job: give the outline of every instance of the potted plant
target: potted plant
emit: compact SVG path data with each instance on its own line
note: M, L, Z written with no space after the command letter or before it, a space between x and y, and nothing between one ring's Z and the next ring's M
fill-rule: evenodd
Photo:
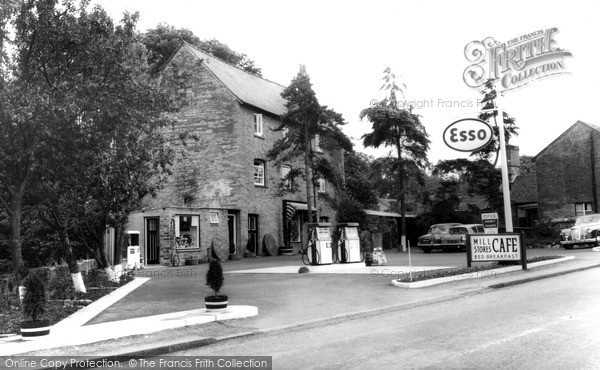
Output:
M207 311L220 311L227 308L228 300L228 296L219 294L221 288L224 282L223 270L220 261L216 259L212 259L209 263L209 267L206 276L206 283L213 291L214 295L205 295L205 303Z
M41 338L48 335L50 331L50 321L42 318L46 311L47 300L45 284L35 272L31 272L24 281L25 293L22 306L24 315L31 320L21 322L21 331L22 339L29 340Z

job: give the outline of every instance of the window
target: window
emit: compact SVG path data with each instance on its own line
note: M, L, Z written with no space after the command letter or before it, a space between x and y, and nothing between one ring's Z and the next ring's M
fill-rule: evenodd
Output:
M254 134L257 136L263 136L263 118L262 114L254 114Z
M291 171L291 166L289 165L282 165L281 168L281 177L284 189L290 189L291 187L291 179L288 178L288 176Z
M264 161L259 159L255 159L254 162L254 185L260 186L264 186L265 184L265 163Z
M580 203L575 203L575 206L576 216L579 216L588 214L593 213L593 209L592 204L591 202L584 202Z
M319 134L315 134L314 139L314 150L319 153L322 153L321 142L321 140Z
M324 179L322 178L318 178L317 181L317 189L318 193L325 193L326 191L326 183Z
M219 213L217 212L210 212L210 223L213 224L218 224L219 222Z
M319 222L322 223L329 223L329 217L325 216L321 216L320 218L319 216Z

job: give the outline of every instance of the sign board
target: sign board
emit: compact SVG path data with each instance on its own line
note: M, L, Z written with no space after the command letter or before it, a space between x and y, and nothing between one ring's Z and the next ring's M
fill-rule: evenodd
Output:
M486 213L482 213L481 215L482 223L484 227L484 230L486 234L498 234L498 224L499 220L497 212L488 212Z
M493 138L493 128L484 121L477 119L468 118L456 121L450 124L445 130L443 134L443 138L446 145L452 149L463 152L472 152L480 149L488 145Z
M471 262L515 261L521 261L524 270L527 269L526 260L526 253L521 234L513 233L508 234L472 234L468 235L468 243L467 252L468 266L471 267Z

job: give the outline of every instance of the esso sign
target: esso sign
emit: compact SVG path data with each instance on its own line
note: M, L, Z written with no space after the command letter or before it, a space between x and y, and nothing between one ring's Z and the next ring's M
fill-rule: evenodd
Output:
M484 121L477 119L468 118L456 121L449 125L445 130L443 134L444 141L447 146L455 150L465 152L471 152L481 149L490 143L493 137L493 128Z

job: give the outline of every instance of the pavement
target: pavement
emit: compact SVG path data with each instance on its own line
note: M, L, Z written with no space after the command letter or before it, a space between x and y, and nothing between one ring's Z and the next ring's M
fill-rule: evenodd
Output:
M149 267L138 272L135 280L53 326L49 338L33 341L23 341L19 335L0 337L0 357L18 354L67 356L76 354L96 358L154 356L202 346L220 341L342 320L348 320L446 301L526 282L600 267L600 254L588 249L566 251L561 249L527 250L528 258L545 255L558 255L572 257L564 262L537 267L530 263L529 269L460 280L419 289L403 289L392 285L391 281L408 275L409 271L436 270L466 265L465 253L439 253L425 254L414 250L409 264L408 253L386 251L388 265L368 267L361 263L324 266L308 266L310 272L301 274L297 272L303 265L299 256L261 257L224 262L225 282L222 293L229 295L229 308L223 313L206 313L202 296L211 292L204 284L207 265L172 267Z

